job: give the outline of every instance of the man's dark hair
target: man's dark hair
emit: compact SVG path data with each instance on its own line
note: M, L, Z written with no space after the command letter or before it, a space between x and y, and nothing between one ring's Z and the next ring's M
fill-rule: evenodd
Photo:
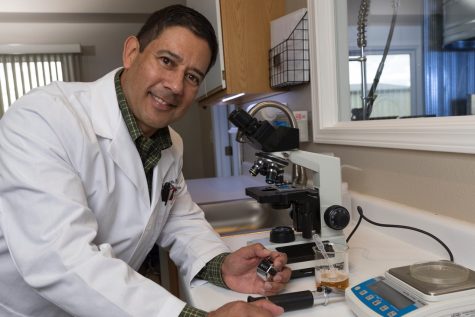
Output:
M155 12L149 17L136 36L138 38L140 45L140 51L142 52L150 42L157 38L167 27L179 26L187 28L197 36L207 41L211 52L211 59L207 71L213 66L216 60L218 51L218 45L214 29L209 21L202 14L191 8L181 5L171 5Z

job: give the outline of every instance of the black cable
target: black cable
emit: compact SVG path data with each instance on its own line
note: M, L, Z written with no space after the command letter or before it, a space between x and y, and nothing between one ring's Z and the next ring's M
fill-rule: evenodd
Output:
M360 213L360 216L355 227L353 229L347 238L346 240L347 244L348 242L356 231L361 223L363 219L363 216L362 218Z
M376 222L371 220L365 216L364 217L363 211L361 206L357 206L357 210L360 216L356 225L346 240L347 244L351 238L360 224L362 220L363 219L369 223L377 226L384 227L390 227L394 228L407 229L419 232L427 235L434 239L438 242L445 248L449 255L450 261L454 263L454 258L452 253L451 251L446 244L437 237L434 235L424 230L413 227L402 225L384 224Z

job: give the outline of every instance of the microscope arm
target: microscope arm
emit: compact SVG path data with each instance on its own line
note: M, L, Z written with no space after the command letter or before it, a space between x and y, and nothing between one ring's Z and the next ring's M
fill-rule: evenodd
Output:
M310 152L299 150L291 150L293 151L273 152L272 154L279 157L285 158L291 162L297 164L315 172L313 179L313 187L319 189L321 224L321 236L326 238L331 237L343 237L341 230L336 230L342 222L344 228L349 221L350 213L344 208L339 208L342 202L341 191L341 180L340 159L336 157Z
M341 205L341 180L340 159L337 157L321 154L299 150L292 150L294 151L276 152L271 153L274 155L288 160L293 163L304 167L315 172L313 179L313 186L319 189L320 195L320 203L323 210L332 205Z

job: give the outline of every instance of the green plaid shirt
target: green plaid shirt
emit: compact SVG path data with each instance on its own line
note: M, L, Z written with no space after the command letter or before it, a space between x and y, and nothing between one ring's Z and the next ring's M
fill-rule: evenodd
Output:
M172 143L168 127L159 129L149 138L143 135L128 105L122 88L120 82L120 76L123 70L122 68L115 74L115 86L119 107L123 117L132 139L136 146L142 161L146 176L148 185L149 193L151 193L153 174L153 169L157 164L161 157L161 151L170 147Z
M149 193L151 194L153 174L153 169L161 157L161 151L170 147L172 143L168 127L163 128L156 131L153 136L149 138L144 136L137 123L135 118L130 110L120 83L120 79L123 69L121 69L114 75L115 86L119 107L132 139L136 146L142 161L148 184ZM217 256L207 263L205 267L198 273L197 277L208 281L214 284L222 287L226 287L221 275L221 267L225 257L229 253L224 253ZM206 317L207 313L190 305L186 305L178 317Z

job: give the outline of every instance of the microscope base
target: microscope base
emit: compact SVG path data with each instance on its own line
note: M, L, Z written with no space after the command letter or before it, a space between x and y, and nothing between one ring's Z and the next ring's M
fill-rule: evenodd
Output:
M286 265L292 269L292 278L296 278L309 276L313 276L316 272L314 270L316 266L320 266L325 264L325 259L315 259L315 253L313 249L316 246L312 239L306 239L302 237L300 233L295 233L295 240L288 243L274 243L270 242L269 238L266 238L251 240L247 242L249 244L260 243L270 250L276 250L287 254L288 260L288 265ZM322 241L325 243L346 244L345 236L341 235L328 237L322 237Z

